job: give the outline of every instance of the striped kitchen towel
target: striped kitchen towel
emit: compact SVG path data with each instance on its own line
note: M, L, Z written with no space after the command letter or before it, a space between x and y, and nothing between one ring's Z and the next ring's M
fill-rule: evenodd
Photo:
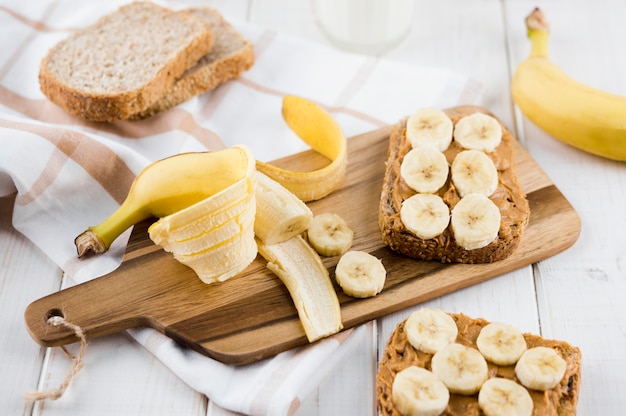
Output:
M281 118L282 97L296 94L317 103L331 112L348 138L387 125L423 106L447 107L480 102L481 86L466 76L446 69L410 66L372 57L351 54L244 22L229 19L240 32L254 43L256 60L254 66L240 77L147 120L93 123L71 116L45 98L38 88L39 63L48 49L75 29L85 25L126 2L120 0L104 2L24 0L0 4L0 196L16 193L12 225L42 250L75 282L80 283L105 274L119 266L129 234L121 236L107 253L84 260L77 260L73 239L89 225L97 224L113 212L123 200L135 175L150 162L181 152L213 150L237 144L249 145L258 160L269 161L304 150L306 146L296 138ZM152 329L135 329L128 332L190 386L206 395L216 404L232 411L256 415L283 415L292 413L341 358L363 339L369 324L335 335L313 345L292 350L254 364L241 367L229 366L177 346L172 340ZM162 5L176 9L185 8L184 2L167 2Z

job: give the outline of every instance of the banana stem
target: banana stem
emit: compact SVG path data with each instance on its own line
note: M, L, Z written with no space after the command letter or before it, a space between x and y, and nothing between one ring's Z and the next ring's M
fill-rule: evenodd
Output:
M539 8L535 8L526 19L526 24L528 32L528 36L531 41L531 48L530 57L548 57L548 51L549 25L543 13Z
M129 203L127 199L114 213L101 223L95 226L90 227L75 239L78 256L82 257L90 251L97 254L107 251L114 240L127 229L133 225L151 216L143 210L138 210L134 204Z

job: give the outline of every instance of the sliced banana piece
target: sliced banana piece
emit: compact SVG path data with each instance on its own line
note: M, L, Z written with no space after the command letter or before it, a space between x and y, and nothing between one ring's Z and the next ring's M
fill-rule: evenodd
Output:
M452 210L450 223L456 242L466 250L471 250L485 247L497 238L500 226L501 216L499 209L490 199L483 195L479 194L469 194L462 198L455 206Z
M459 120L454 127L453 139L466 149L474 149L486 152L492 152L500 144L502 137L502 128L498 121L493 117L483 113L477 112Z
M565 374L567 363L554 349L546 347L535 347L527 350L522 354L515 367L515 373L517 377L524 386L530 389L541 390L548 390L554 388L561 380Z
M400 173L403 180L414 190L421 193L435 193L446 183L448 176L449 168L447 160L444 154L434 147L426 146L411 149L405 156L402 161L400 168Z
M279 183L257 170L256 177L257 186L255 195L256 203L256 216L254 226L255 236L268 245L284 242L306 230L310 223L313 215L308 206L294 194Z
M397 373L392 385L392 400L396 408L402 415L411 416L438 416L444 411L448 404L450 395L448 390L438 377L431 372L421 367L415 366L410 366Z
M488 366L486 360L478 350L466 346L458 343L451 343L442 348L434 354L431 363L433 373L438 376L451 392L466 395L476 394L488 377Z
M403 201L400 212L400 218L405 227L419 238L428 239L436 237L442 234L447 227L450 221L450 211L448 206L439 195L432 194L416 194Z
M366 252L362 251L349 251L341 256L335 270L335 277L337 282L347 295L358 298L363 298L375 296L382 291L386 278L386 270L381 260Z
M478 394L478 405L486 416L528 416L532 415L534 406L532 398L527 389L513 381L505 378L492 378L484 382Z
M505 366L515 364L527 348L527 344L521 331L515 326L508 324L495 322L489 324L482 329L477 337L476 344L479 350L485 358L495 364Z
M430 354L435 353L456 340L458 333L458 328L454 320L450 315L439 309L427 308L421 308L411 314L407 319L405 326L405 331L409 342L414 348Z
M352 246L353 238L353 231L342 217L334 213L321 213L313 217L306 231L307 239L309 243L320 255L327 256L334 256L343 254Z
M490 157L482 151L478 150L466 150L457 154L451 165L451 179L458 192L461 197L471 193L478 193L487 196L492 195L497 188L499 179L497 170L494 163Z
M432 146L443 152L449 147L453 136L453 124L451 120L442 110L434 108L422 108L414 112L407 120L406 133L407 138L413 147Z

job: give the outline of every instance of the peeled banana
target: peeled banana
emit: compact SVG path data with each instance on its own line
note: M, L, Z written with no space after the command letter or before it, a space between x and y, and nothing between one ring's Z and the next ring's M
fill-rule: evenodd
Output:
M626 97L619 96L590 87L573 79L550 60L547 52L548 48L549 30L548 22L540 9L536 8L525 20L531 44L530 56L518 65L512 79L511 88L513 99L524 115L542 129L555 138L584 151L613 160L626 161Z
M135 178L125 200L115 212L98 225L90 227L75 239L78 254L80 258L88 252L101 253L105 252L119 235L134 224L151 217L161 218L177 212L213 195L242 179L250 170L250 164L255 158L246 146L234 146L220 151L187 153L177 155L157 161L148 166Z

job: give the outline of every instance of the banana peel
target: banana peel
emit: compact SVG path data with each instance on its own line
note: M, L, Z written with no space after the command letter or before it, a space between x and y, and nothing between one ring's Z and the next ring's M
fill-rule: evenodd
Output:
M286 123L295 134L315 151L329 159L330 163L322 168L314 171L302 172L283 169L271 164L257 161L257 169L281 184L303 201L307 202L323 198L339 187L345 176L347 161L347 141L340 127L328 112L313 102L297 96L286 96L283 100L282 115Z

